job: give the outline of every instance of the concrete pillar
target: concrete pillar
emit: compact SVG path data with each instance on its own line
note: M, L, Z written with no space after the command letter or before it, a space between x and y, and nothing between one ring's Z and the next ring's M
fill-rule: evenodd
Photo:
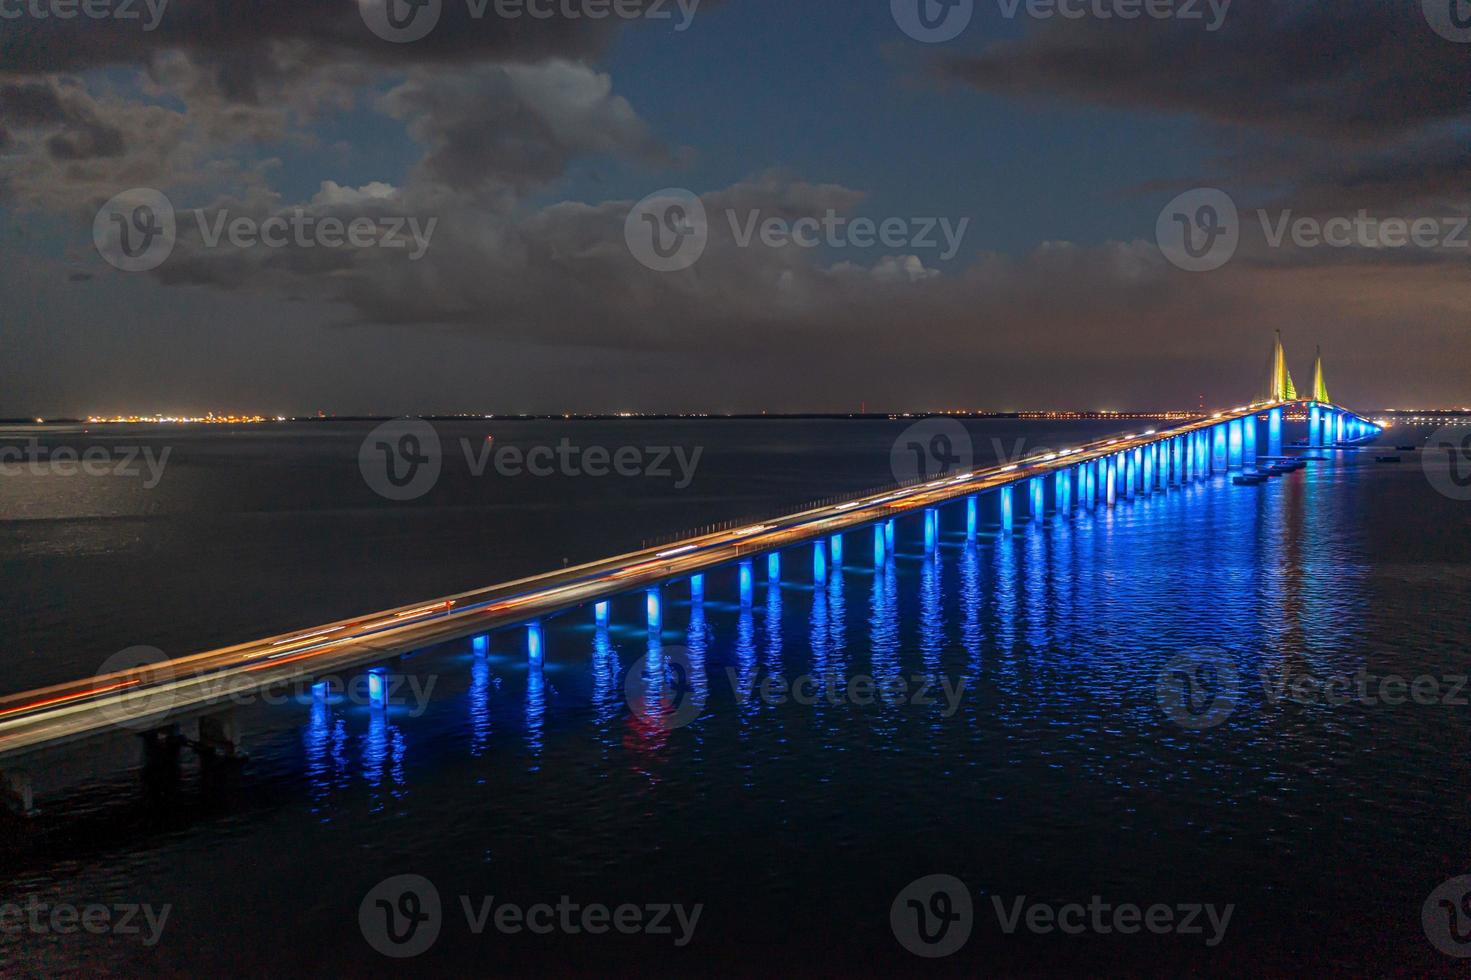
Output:
M1045 485L1042 477L1034 477L1029 481L1030 501L1030 519L1034 522L1041 522L1045 516Z
M1158 444L1152 444L1145 449L1143 464L1143 478L1144 490L1147 495L1155 490L1155 469L1158 450Z
M1014 485L1008 485L999 489L999 520L1002 530L1011 530L1014 525Z
M650 630L662 629L662 595L658 586L647 589L646 594L646 604L647 624ZM539 627L535 627L538 633L538 647L539 645Z
M781 573L781 558L779 552L773 552L768 555L767 564L767 569L768 581L774 583L780 581ZM880 528L876 528L877 532L882 533Z
M885 540L887 549L891 554L895 552L895 520L892 518L885 523Z
M1073 472L1070 468L1057 471L1055 478L1055 486L1056 506L1059 513L1065 518L1071 516L1072 504L1072 488Z
M199 717L199 751L203 754L222 759L234 759L243 758L238 721L233 711L224 711Z
M752 561L748 559L740 562L738 570L740 601L743 607L748 607L752 604L754 588L754 573Z
M830 548L833 567L840 568L843 563L843 538L842 534L836 534L830 540Z
M1231 420L1227 426L1228 453L1227 462L1228 469L1233 471L1242 469L1244 461L1244 435L1241 420Z
M938 545L938 514L933 508L923 511L925 548L927 553L932 553Z
M1256 465L1258 456L1257 450L1259 419L1257 414L1253 413L1242 420L1243 430L1243 444L1244 464L1247 469L1254 469Z
M1320 424L1320 406L1314 402L1309 409L1309 436L1308 441L1310 446L1317 447L1322 445L1322 436Z
M1346 418L1343 412L1334 412L1335 422L1335 441L1340 442L1344 441L1345 437L1345 424Z
M1269 414L1268 431L1268 456L1281 456L1283 451L1283 433L1284 411L1281 407L1270 410Z
M828 552L825 542L819 541L814 545L813 556L813 574L814 582L819 583L825 582L827 578L828 562Z
M0 771L0 799L9 811L21 816L31 816L35 813L33 785L29 773L18 769Z
M1118 456L1108 457L1106 465L1106 500L1109 507L1116 505L1118 488Z
M698 574L691 577L690 582L690 597L692 601L698 601L703 600L705 589L705 578L703 574Z
M881 569L885 564L887 557L887 545L884 525L874 525L873 542L874 564L876 569Z
M1124 495L1126 499L1132 499L1136 492L1137 472L1138 468L1137 457L1137 451L1127 453L1125 465Z
M978 499L975 495L967 498L966 502L967 516L967 541L976 541L978 534Z

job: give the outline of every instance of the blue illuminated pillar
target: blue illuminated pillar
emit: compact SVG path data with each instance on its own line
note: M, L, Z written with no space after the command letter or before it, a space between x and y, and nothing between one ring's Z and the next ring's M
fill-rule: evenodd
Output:
M926 509L923 514L924 522L924 535L926 552L932 552L936 549L938 534L938 515L934 509Z
M691 600L697 602L703 600L705 589L705 579L703 574L698 574L691 577L690 582L690 590Z
M1322 435L1320 425L1320 406L1315 402L1310 406L1309 413L1309 446L1316 447L1321 446Z
M891 553L895 553L895 520L891 519L885 523L885 541L887 549Z
M485 656L488 652L488 635L480 635L472 638L472 650L475 655L480 656Z
M540 622L532 622L527 625L527 649L528 661L532 666L540 667L544 659L543 632Z
M596 625L605 626L609 623L610 604L607 600L596 603L594 608Z
M976 496L967 497L966 505L967 509L967 541L973 541L977 540L979 520L979 502Z
M1073 475L1071 469L1058 470L1055 476L1055 486L1056 506L1059 513L1065 518L1071 516L1072 506L1072 485Z
M374 668L369 671L367 675L368 693L370 705L373 709L383 710L387 708L388 682L386 668Z
M1084 509L1090 510L1094 508L1096 500L1096 462L1083 463L1079 470L1079 488L1082 505Z
M842 534L837 534L830 539L832 563L834 568L841 568L843 561L843 538Z
M1232 420L1227 424L1228 452L1227 464L1229 469L1238 470L1242 468L1244 459L1244 437L1242 424L1240 420Z
M1151 493L1155 490L1155 464L1158 449L1157 444L1151 444L1147 449L1144 455L1143 468L1143 483L1146 494Z
M873 543L874 563L876 568L882 568L887 558L887 544L884 525L874 525Z
M1137 451L1126 454L1125 471L1125 490L1124 495L1126 499L1131 499L1135 494L1137 475Z
M1107 459L1106 482L1106 499L1109 506L1114 506L1117 500L1118 481L1117 472L1117 456L1112 456Z
M1227 426L1218 423L1212 430L1213 437L1212 458L1212 475L1226 471L1229 465L1229 454L1227 430Z
M815 582L820 583L827 581L828 553L826 544L819 540L815 545L813 553L813 576Z
M1041 522L1045 516L1045 484L1042 477L1034 477L1029 482L1029 495L1030 519L1034 522Z
M1342 442L1345 438L1345 414L1340 412L1335 412L1335 441Z
M662 601L660 589L653 586L646 591L647 622L649 629L654 630L662 628Z
M773 552L768 555L767 568L768 581L774 583L780 581L781 573L781 558L779 552Z
M1254 468L1257 461L1257 448L1259 419L1257 414L1253 413L1243 420L1243 443L1244 463L1249 468Z
M750 560L740 562L739 569L739 583L740 597L742 606L749 606L752 602L754 583L754 577L753 566Z
M1283 424L1284 414L1283 409L1279 407L1271 410L1269 414L1268 433L1268 456L1281 456L1283 451Z
M1014 525L1014 485L1009 485L999 489L1000 527L1005 530L1011 530Z

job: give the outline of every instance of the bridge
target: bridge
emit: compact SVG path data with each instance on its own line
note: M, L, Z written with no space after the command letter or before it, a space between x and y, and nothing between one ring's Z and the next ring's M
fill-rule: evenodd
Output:
M1283 451L1346 447L1378 435L1381 427L1329 401L1319 354L1311 398L1298 397L1278 334L1271 358L1267 386L1257 401L1169 428L1128 433L998 466L954 473L908 486L894 486L751 525L704 534L558 571L119 672L0 698L0 794L10 811L34 813L33 773L67 752L87 751L89 742L125 732L140 736L144 761L168 761L185 744L211 760L239 758L241 742L235 709L255 696L319 683L320 678L363 673L373 706L386 707L384 664L430 646L469 638L482 651L489 633L514 627L526 629L528 661L539 670L543 654L541 621L589 605L599 622L606 622L612 597L643 591L650 628L662 623L663 587L686 579L693 594L702 595L707 571L739 564L743 586L750 581L752 562L765 555L769 575L778 577L783 556L810 545L813 579L824 580L831 561L841 562L843 535L870 530L879 566L894 548L896 519L922 515L927 549L935 548L942 506L964 504L968 538L976 539L985 503L987 523L1005 532L1024 522L1067 518L1126 500L1224 476L1241 485L1259 484L1307 463ZM1284 448L1284 421L1289 413L1302 413L1309 425L1306 442Z

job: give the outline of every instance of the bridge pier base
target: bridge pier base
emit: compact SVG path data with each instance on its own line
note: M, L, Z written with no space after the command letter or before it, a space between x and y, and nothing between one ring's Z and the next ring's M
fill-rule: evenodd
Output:
M19 816L29 817L35 814L33 786L29 772L21 770L0 770L0 797L6 809Z
M231 760L244 758L238 721L233 711L226 711L200 717L197 749L201 755L224 760Z
M999 522L1002 529L1008 531L1012 530L1014 526L1014 486L1004 486L999 491Z

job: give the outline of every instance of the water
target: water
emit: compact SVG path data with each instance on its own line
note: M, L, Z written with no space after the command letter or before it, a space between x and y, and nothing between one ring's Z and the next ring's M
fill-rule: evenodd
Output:
M784 552L779 586L757 560L747 607L734 568L708 574L702 603L681 583L666 588L662 632L650 639L641 594L615 601L606 631L585 610L545 624L545 669L528 670L523 630L493 635L484 658L464 643L417 655L402 668L433 697L383 714L353 704L258 707L245 716L252 762L236 773L185 766L178 780L96 779L46 798L43 816L7 835L0 857L5 899L172 905L161 942L148 949L135 936L0 935L0 970L301 975L401 972L365 942L358 906L384 878L411 873L432 881L445 907L439 940L408 969L456 973L946 973L1285 973L1303 961L1334 972L1449 973L1456 965L1427 942L1420 911L1434 887L1469 870L1465 704L1295 703L1275 687L1276 678L1436 677L1441 700L1455 700L1450 677L1467 674L1468 510L1434 491L1417 465L1376 466L1370 454L1345 454L1259 489L1207 484L1124 503L1115 509L965 542L963 505L943 510L939 548L927 556L918 517L899 522L896 553L875 573L870 532L847 535L843 566L814 584L811 548ZM7 514L51 510L5 527L7 599L9 689L63 676L167 618L168 643L181 649L251 636L252 614L285 628L502 578L533 562L535 541L550 534L576 561L681 526L883 481L897 423L686 423L711 466L687 492L643 486L438 487L425 503L398 508L357 495L341 472L362 433L200 434L182 488L136 508L106 498L7 504ZM702 906L690 943L665 935L472 934L460 901L555 905L563 895L576 904ZM1222 941L1198 935L1006 934L992 902L1084 903L1233 906ZM910 881L938 872L959 877L975 900L974 932L959 954L930 962L904 951L889 924L890 903ZM1240 677L1223 724L1196 732L1172 721L1158 690L1171 662L1190 651ZM686 657L706 705L694 722L671 730L630 708L623 681L648 658ZM891 699L740 697L765 679L810 675L890 684ZM1056 446L1086 433L1012 425L975 431L983 451L993 430ZM644 444L668 430L652 422L583 439ZM72 628L58 617L86 595L100 605ZM34 613L26 597L65 591ZM190 578L185 602L164 587Z

